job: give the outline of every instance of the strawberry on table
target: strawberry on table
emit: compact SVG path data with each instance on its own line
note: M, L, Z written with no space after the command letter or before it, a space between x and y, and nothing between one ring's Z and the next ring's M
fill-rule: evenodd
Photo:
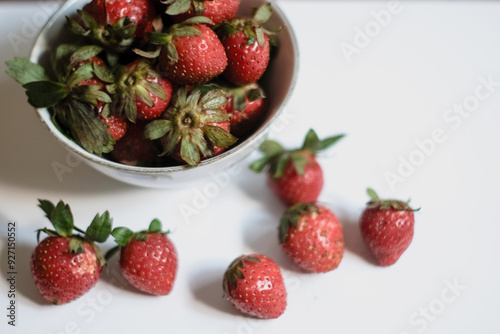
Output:
M215 33L207 24L213 23L210 19L202 16L197 16L173 25L164 33L149 33L151 43L160 46L158 61L161 72L161 74L173 83L179 85L198 85L209 81L222 73L227 65L227 57L223 46ZM154 52L148 57L153 57L157 56L158 52ZM147 55L144 52L140 55Z
M269 36L276 34L263 28L262 25L268 21L272 14L272 9L270 4L266 4L257 9L252 19L242 18L235 18L224 22L217 26L216 29L226 53L228 61L227 67L222 75L230 82L237 85L242 85L255 82L261 78L267 68L270 58L270 43Z
M162 232L162 224L158 219L154 219L150 224L148 230L135 233L126 227L118 227L112 230L112 234L119 246L110 250L106 255L106 259L110 257L117 251L120 250L120 261L119 261L121 272L125 279L133 286L141 291L154 295L167 295L172 291L176 277L178 260L176 251L174 245L167 236L168 232Z
M166 14L171 15L174 21L178 23L194 16L204 16L210 18L214 24L217 24L232 18L236 15L240 4L240 0L166 0L161 2L167 5Z
M284 313L287 303L287 294L282 275L279 266L272 259L260 254L253 254L240 256L232 262L224 274L223 285L225 296L237 309L246 314L255 317L265 319L272 319L277 318Z
M379 265L384 266L390 266L397 262L400 257L404 253L411 243L414 233L414 211L418 211L411 208L407 202L396 200L381 200L372 188L366 189L370 199L360 219L360 228L363 239L372 254Z
M103 215L97 214L85 232L74 226L72 214L69 206L60 200L56 206L47 200L39 200L39 206L46 213L46 217L50 220L55 230L51 230L46 228L38 230L38 238L43 231L49 235L37 245L32 255L31 262L31 273L36 286L44 298L54 304L63 304L71 302L84 294L94 286L100 279L105 260L95 242L104 242L110 236L112 221L107 210ZM82 233L74 234L74 229Z
M311 128L306 136L302 148L293 150L286 150L278 143L271 140L267 140L260 145L260 150L264 153L264 157L257 160L250 165L251 169L256 172L260 172L267 168L268 179L268 183L271 189L275 194L285 205L290 206L302 202L316 202L323 188L323 173L321 167L315 157L317 153L331 146L345 136L343 135L337 135L320 140L315 132Z
M198 165L202 159L219 154L226 148L234 144L238 139L229 133L230 117L225 111L220 109L227 101L226 93L220 89L214 89L204 93L199 87L195 88L188 93L186 87L180 87L174 94L172 103L161 119L150 122L145 129L145 137L151 140L159 140L164 148L163 155L167 154L177 160L192 166Z
M279 238L281 246L284 251L294 262L298 266L307 271L319 273L325 273L336 269L342 260L344 249L344 240L342 227L338 219L331 210L322 205L315 203L298 203L286 210L281 219L279 230Z

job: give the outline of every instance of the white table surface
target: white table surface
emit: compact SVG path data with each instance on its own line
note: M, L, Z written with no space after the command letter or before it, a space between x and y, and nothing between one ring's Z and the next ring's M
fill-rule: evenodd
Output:
M284 207L268 192L264 176L251 173L245 166L259 154L251 155L226 183L206 182L189 189L171 191L139 188L116 182L75 161L49 134L26 101L23 90L5 74L5 60L27 55L34 37L56 2L0 2L0 109L0 250L0 333L130 333L148 330L160 333L342 333L401 334L426 333L498 333L500 304L499 234L500 160L498 145L500 141L500 2L401 2L391 6L388 2L310 1L283 1L279 3L295 27L301 55L299 80L282 127L271 135L289 147L299 145L305 132L312 126L321 137L345 132L348 137L319 159L327 176L320 200L330 204L344 225L346 253L338 270L321 275L298 272L281 252L276 240L276 226ZM152 297L138 293L122 282L115 263L93 290L75 302L62 306L47 305L38 294L29 273L29 258L36 244L35 229L49 225L37 205L38 197L70 203L77 225L86 226L97 212L110 211L115 226L126 225L139 231L157 216L172 233L181 260L174 291L168 297ZM288 290L288 308L281 318L269 321L251 319L239 314L222 298L221 281L225 268L238 254L259 252L275 258L282 267ZM357 221L367 199L364 191L369 185L386 197L411 198L414 206L423 208L416 215L415 237L409 249L395 266L384 268L374 265L359 236ZM8 222L16 222L17 309L16 328L7 324L8 297L6 235ZM180 210L198 206L198 213L187 217ZM66 166L66 172L58 177L53 166ZM350 47L357 52L346 58L342 50ZM368 42L359 32L366 29L372 36ZM385 20L383 26L376 22L373 12ZM107 251L112 245L111 238L102 248ZM462 115L454 111L465 104ZM209 194L206 204L199 197Z

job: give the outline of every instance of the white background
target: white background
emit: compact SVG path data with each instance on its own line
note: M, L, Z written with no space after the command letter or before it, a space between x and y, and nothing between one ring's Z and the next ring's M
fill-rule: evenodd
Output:
M0 111L0 250L0 328L2 333L83 333L161 331L165 333L290 333L319 332L388 334L419 333L497 333L500 326L500 290L498 205L499 201L500 83L500 4L495 2L401 2L390 8L389 2L307 1L281 1L280 5L295 28L301 54L299 82L286 111L289 116L285 125L271 135L288 147L297 147L310 127L323 137L344 132L348 136L319 158L327 178L320 200L329 204L344 224L346 252L339 268L329 274L316 275L299 272L280 251L275 230L284 207L268 192L264 176L251 173L245 166L260 155L253 154L232 174L219 175L219 182L202 183L190 189L172 191L137 188L113 180L76 161L51 137L27 103L23 90L5 74L5 60L27 55L35 35L54 8L54 2L0 2ZM97 212L110 211L115 226L126 225L136 230L145 228L157 216L172 233L180 258L180 267L173 292L167 297L152 297L137 292L122 282L115 264L91 292L74 302L63 306L48 306L38 294L29 273L29 258L36 244L35 229L49 225L37 204L38 197L71 204L77 225L86 226ZM288 308L281 318L269 321L255 320L240 315L222 298L221 281L224 270L236 256L257 251L274 258L282 267L288 290ZM361 240L357 223L366 200L365 187L374 187L381 196L408 199L422 210L417 213L414 242L396 265L386 268L375 266ZM7 325L6 226L10 220L17 223L17 320L15 328ZM469 102L470 115L458 117L447 110ZM341 49L348 44L358 49L348 58ZM53 165L66 166L68 171L58 178ZM190 216L180 214L186 207L198 208L198 213ZM489 78L496 84L489 93L481 82ZM391 9L391 17L384 16L384 27L374 19ZM441 132L439 143L429 144L432 133ZM387 175L401 175L392 186ZM103 247L104 251L113 246L110 239ZM362 40L365 28L372 37ZM425 153L416 143L427 143Z

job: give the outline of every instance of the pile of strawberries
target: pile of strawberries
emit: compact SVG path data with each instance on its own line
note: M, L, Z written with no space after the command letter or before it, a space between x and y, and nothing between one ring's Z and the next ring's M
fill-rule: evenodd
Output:
M198 165L201 160L219 154L248 136L258 127L266 113L265 95L260 81L270 62L270 51L274 33L263 27L272 15L271 4L265 4L255 9L253 17L236 17L241 0L138 0L132 1L110 0L92 0L67 21L66 27L72 42L53 46L50 71L24 58L16 58L8 63L8 73L26 89L29 103L37 108L50 108L53 121L62 132L89 152L128 165L147 166Z
M41 200L40 205L56 230L41 229L50 236L38 244L32 256L32 274L36 284L44 298L55 304L67 303L77 298L94 286L101 276L106 261L119 251L120 255L119 265L123 276L131 285L144 292L154 295L168 295L172 290L176 277L178 257L174 246L158 219L154 219L147 230L134 232L125 227L112 228L112 221L107 211L102 215L97 214L85 232L74 226L69 206L61 201L55 206L49 201ZM277 237L282 249L302 271L315 273L326 273L338 268L344 253L344 238L342 226L335 214L325 205L317 201L323 187L323 171L316 159L316 154L343 139L343 134L320 140L314 131L310 129L301 148L288 151L275 141L267 140L259 147L264 156L251 164L250 168L256 172L267 171L269 187L287 207L280 220ZM250 254L237 257L228 267L222 279L224 295L237 309L250 316L266 319L276 318L284 313L287 303L287 292L279 265L273 259L261 254ZM414 220L414 211L407 202L380 199L372 189L368 189L369 201L360 218L360 230L362 237L377 263L382 266L389 266L395 263L409 246L413 238ZM118 246L110 249L104 257L96 243L104 242L111 234Z

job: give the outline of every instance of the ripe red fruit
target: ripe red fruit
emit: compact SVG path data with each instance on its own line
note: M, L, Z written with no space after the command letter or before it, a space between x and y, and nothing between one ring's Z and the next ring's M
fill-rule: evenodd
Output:
M223 74L228 81L236 85L242 85L255 82L261 78L267 68L270 58L270 46L269 35L274 34L266 30L261 26L271 17L272 11L270 4L265 4L258 9L252 19L236 18L227 21L221 24L217 31L225 50L228 60L228 64Z
M165 34L157 33L151 34L151 42L154 44L163 45L158 60L162 75L172 82L178 85L198 85L209 81L223 72L227 65L227 57L223 47L217 36L205 23L211 22L211 20L202 16L198 16L187 20L182 23L172 25Z
M215 25L234 17L238 11L240 0L209 0L205 1L201 0L168 0L162 2L169 5L166 11L166 14L171 15L174 21L178 23L195 16L204 16L210 18Z
M73 218L69 206L61 201L55 207L50 201L40 200L40 206L56 230L42 229L38 231L38 237L42 231L50 235L39 243L32 254L31 263L31 274L38 289L44 298L54 304L64 304L72 301L86 293L99 281L105 261L99 249L94 242L104 242L110 234L112 221L107 211L101 216L97 214L84 235L73 234Z
M108 127L108 132L112 135L115 140L116 141L117 141L123 137L127 131L128 125L126 121L120 117L116 116L110 116L105 118L101 116L100 118Z
M68 18L69 26L75 34L88 37L103 46L119 52L123 52L129 49L135 41L142 41L146 33L153 30L153 22L157 14L154 3L150 0L95 0L85 5L81 11L78 11L79 17L79 22Z
M146 125L145 136L151 140L159 140L164 149L162 155L169 155L175 159L193 166L198 165L202 159L210 157L220 153L226 148L234 144L238 140L229 133L229 115L221 108L227 103L226 93L220 89L214 89L203 93L200 87L195 88L188 93L186 87L180 87L175 93L171 105L160 120L155 120Z
M277 318L283 314L285 310L287 302L287 294L279 266L271 259L265 256L256 254L240 256L233 261L224 274L223 284L225 296L237 309L246 314L255 317L265 319L270 319Z
M172 93L172 84L166 79L161 77L153 68L149 63L143 60L136 60L126 66L120 67L113 84L107 86L108 90L114 95L114 110L120 114L124 111L128 119L132 122L138 120L149 120L159 118L169 104Z
M283 203L288 206L303 202L313 202L317 201L323 186L323 173L321 167L315 157L316 153L329 147L345 136L339 135L327 138L320 141L315 132L311 129L306 136L302 148L294 150L285 150L278 142L267 140L260 146L260 150L264 153L264 157L252 163L249 167L256 172L260 172L268 167L268 183L270 188Z
M138 122L135 124L129 124L127 131L123 137L115 144L110 154L113 160L123 164L134 166L152 166L158 155L158 152L153 143L144 136L144 131L146 123L142 122Z
M256 83L252 83L241 87L226 87L222 88L228 93L228 101L226 105L226 110L231 116L231 125L230 132L234 135L239 138L245 137L253 132L261 122L266 113L265 95L260 86Z
M360 228L363 239L372 254L379 265L384 266L389 266L397 262L400 257L410 245L414 234L414 210L409 206L408 202L404 202L397 200L381 200L378 196L372 189L368 189L367 192L371 199L367 204L366 208L362 214L360 221Z
M156 219L151 222L148 230L136 233L124 227L118 227L113 230L112 234L119 245L120 251L120 268L123 276L133 286L141 291L154 295L167 295L172 291L176 277L177 267L177 254L174 245L165 233L161 231L161 222ZM116 248L111 250L106 256L107 258L115 252Z
M82 253L73 254L70 250L70 244L71 238L65 237L49 236L39 243L32 256L31 263L31 272L37 287L43 297L51 303L56 304L64 304L73 301L91 289L100 279L102 272L102 268L94 249L88 242L82 242L84 249Z
M313 203L298 203L285 211L280 221L279 238L281 246L284 251L294 262L298 266L307 271L319 273L325 273L336 269L342 260L344 249L344 242L342 226L336 216L325 206Z

